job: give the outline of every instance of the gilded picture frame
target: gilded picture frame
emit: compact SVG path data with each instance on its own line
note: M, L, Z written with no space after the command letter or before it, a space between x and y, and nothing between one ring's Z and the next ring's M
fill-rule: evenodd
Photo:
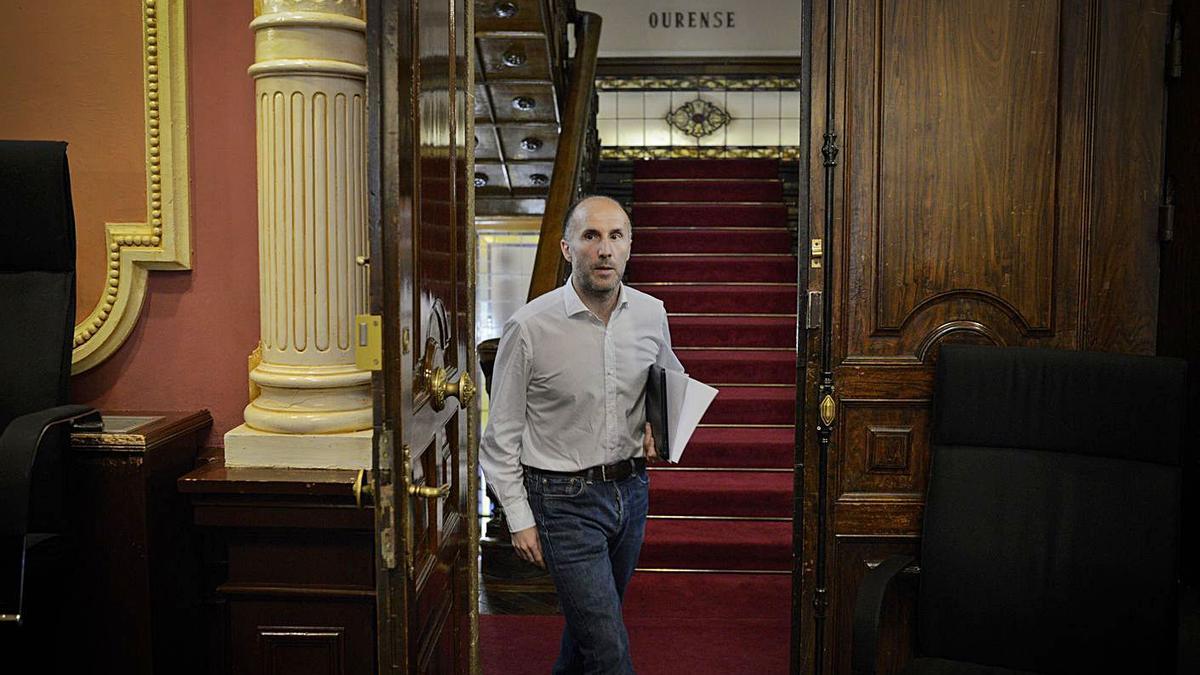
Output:
M144 222L106 223L107 269L105 286L99 299L79 298L80 303L96 302L91 312L75 327L72 372L79 373L95 367L118 350L136 326L145 298L150 270L191 270L192 247L190 221L189 128L187 97L185 0L141 0L144 136L146 190Z

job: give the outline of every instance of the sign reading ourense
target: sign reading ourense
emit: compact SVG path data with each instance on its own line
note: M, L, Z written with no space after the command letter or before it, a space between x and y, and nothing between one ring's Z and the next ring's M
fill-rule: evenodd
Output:
M796 0L621 0L577 0L578 9L595 12L603 18L600 57L697 56L798 56L800 49L800 31L801 3Z

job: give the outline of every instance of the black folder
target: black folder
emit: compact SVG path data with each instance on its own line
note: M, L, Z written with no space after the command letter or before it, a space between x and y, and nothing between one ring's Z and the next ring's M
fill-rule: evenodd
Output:
M650 424L656 450L660 459L670 461L669 452L670 445L668 431L669 427L666 374L666 370L658 365L650 365L645 392L645 401L646 421Z

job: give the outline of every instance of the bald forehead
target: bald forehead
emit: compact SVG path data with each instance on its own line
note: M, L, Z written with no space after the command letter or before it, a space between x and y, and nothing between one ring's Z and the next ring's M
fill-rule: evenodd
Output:
M572 211L564 229L564 239L571 239L582 225L588 222L610 224L618 220L628 233L632 227L627 214L620 203L611 198L603 196L591 196L580 201Z

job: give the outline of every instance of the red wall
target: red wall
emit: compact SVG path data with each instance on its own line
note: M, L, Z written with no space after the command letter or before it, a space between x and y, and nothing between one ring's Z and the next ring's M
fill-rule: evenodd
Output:
M110 410L189 410L207 407L216 421L208 445L221 446L224 432L240 424L248 396L246 357L258 342L257 199L255 141L254 84L246 72L253 59L253 38L248 26L253 17L253 3L243 0L209 0L189 4L188 29L189 96L191 125L193 270L186 272L151 272L148 295L138 324L122 348L103 364L72 379L72 399Z

